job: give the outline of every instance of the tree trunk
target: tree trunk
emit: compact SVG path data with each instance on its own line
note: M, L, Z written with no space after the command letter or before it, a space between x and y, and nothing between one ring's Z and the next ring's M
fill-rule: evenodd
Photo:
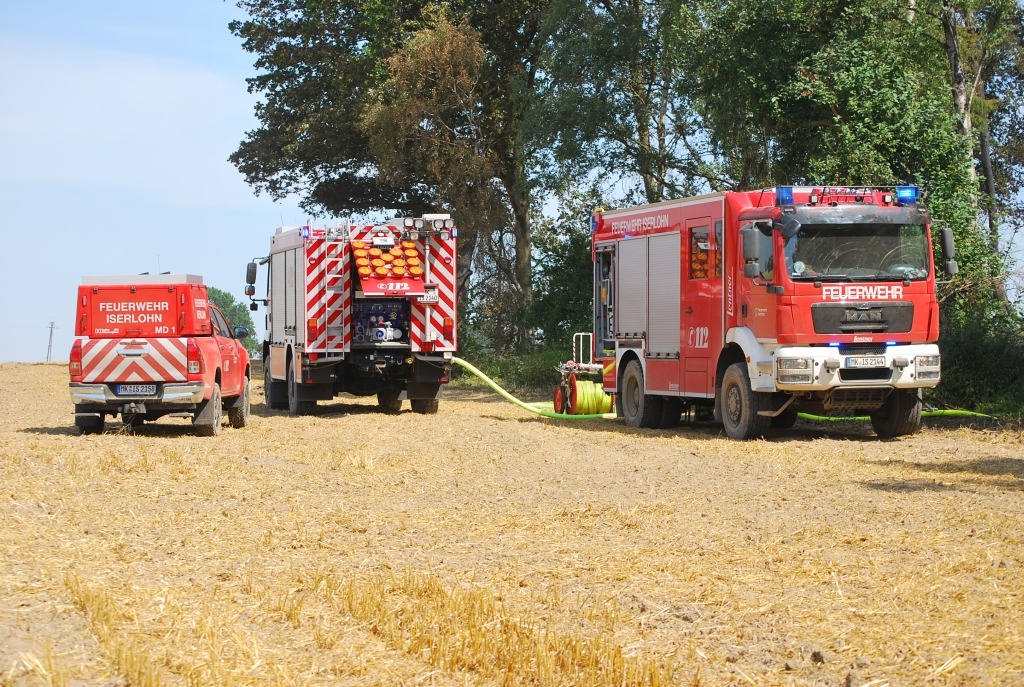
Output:
M957 30L958 26L957 13L952 3L944 2L939 17L943 29L945 46L950 66L950 80L953 103L957 118L957 132L970 140L973 136L971 113L972 88L969 83L960 51ZM967 150L973 189L977 187L977 172L975 168L973 145ZM977 208L977 195L973 194L973 205Z
M515 253L514 276L519 295L519 311L524 313L532 301L532 233L530 203L530 193L522 188L525 181L521 173L517 184L507 186L513 212L513 231L515 239ZM518 347L525 347L530 343L529 331L516 322L514 326L515 334L513 340Z
M985 200L985 208L988 220L989 246L990 250L995 253L999 253L999 223L993 165L991 155L991 139L989 122L987 117L980 131L980 155L983 175L981 192Z

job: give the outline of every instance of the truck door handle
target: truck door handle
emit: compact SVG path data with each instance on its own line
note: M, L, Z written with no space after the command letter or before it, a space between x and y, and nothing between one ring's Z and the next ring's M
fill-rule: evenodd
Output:
M693 308L691 307L687 307L684 312L688 314L693 313Z

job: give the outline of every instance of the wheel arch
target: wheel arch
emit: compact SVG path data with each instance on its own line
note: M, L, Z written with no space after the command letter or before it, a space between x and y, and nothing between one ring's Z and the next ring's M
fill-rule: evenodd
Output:
M645 378L647 374L645 362L643 358L636 349L625 349L618 358L616 365L616 386L617 392L621 394L622 390L622 381L625 368L631 361L638 361Z

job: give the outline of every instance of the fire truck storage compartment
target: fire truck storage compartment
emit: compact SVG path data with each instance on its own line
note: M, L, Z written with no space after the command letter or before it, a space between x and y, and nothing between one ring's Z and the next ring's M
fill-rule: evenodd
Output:
M271 301L273 308L271 319L271 342L284 342L286 334L294 335L296 343L302 344L305 340L305 328L302 324L306 305L302 302L304 290L299 288L291 288L291 299L288 298L287 284L295 284L296 274L303 274L302 246L271 254Z
M617 309L616 316L617 322L616 337L641 337L647 328L647 290L648 255L646 237L620 241L618 249L619 268L617 272L617 284L618 296L616 300Z
M619 245L618 292L616 313L618 337L647 337L647 355L655 357L678 357L680 337L680 259L679 234L673 233L622 241Z
M680 238L678 234L671 234L652 236L648 238L649 257L648 290L649 296L647 334L647 347L648 355L654 357L678 357L680 348Z

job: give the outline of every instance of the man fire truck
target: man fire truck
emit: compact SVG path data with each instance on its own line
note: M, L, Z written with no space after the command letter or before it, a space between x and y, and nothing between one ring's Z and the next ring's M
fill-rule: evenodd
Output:
M763 435L770 427L791 428L799 411L822 413L841 411L869 415L876 434L885 438L914 433L921 427L921 389L938 385L940 377L939 316L929 217L916 187L874 188L786 187L753 191L719 193L594 214L592 218L592 246L595 274L595 358L603 370L603 389L617 394L618 412L631 427L675 426L684 408L713 413L731 438L747 439ZM944 227L941 236L946 273L956 274L951 231Z
M266 308L266 338L263 345L266 403L270 409L287 409L293 414L310 414L318 400L328 400L343 392L359 396L376 394L381 410L398 413L405 398L415 413L436 414L443 385L448 381L456 345L456 227L449 214L427 214L370 226L348 225L279 229L271 239L270 254L259 263L268 265ZM248 264L246 293L251 297L251 310L258 310L255 288L258 264Z

